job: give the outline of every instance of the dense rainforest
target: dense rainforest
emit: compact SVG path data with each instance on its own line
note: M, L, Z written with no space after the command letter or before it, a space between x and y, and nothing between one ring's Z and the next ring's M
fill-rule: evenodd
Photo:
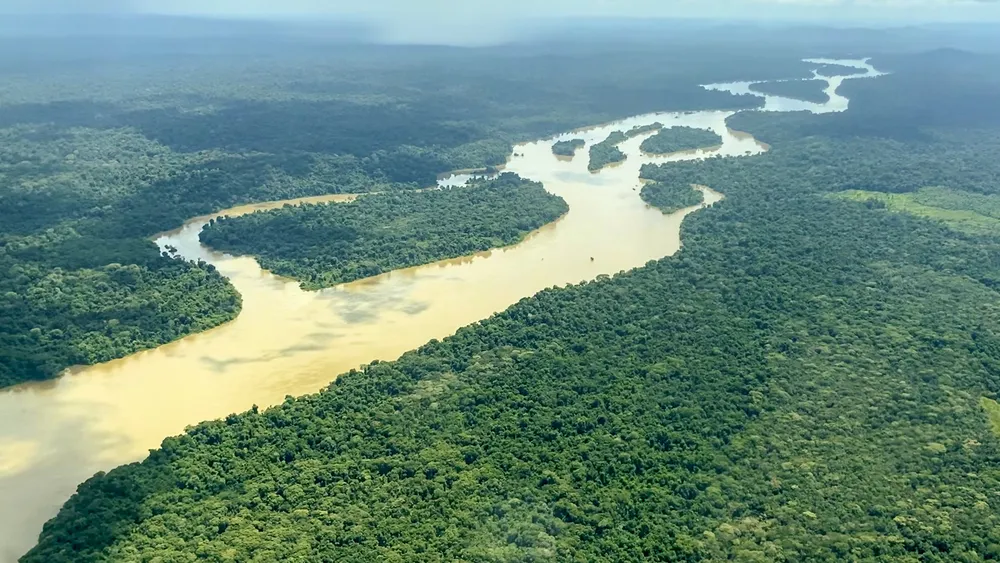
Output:
M683 126L674 126L667 128L663 128L659 132L643 141L640 148L644 152L650 154L667 154L720 145L723 141L722 137L713 131Z
M640 192L640 197L649 204L668 214L703 203L704 199L703 193L689 184L666 184L658 182L652 182L644 185Z
M858 95L845 115L746 113L730 122L774 146L764 155L643 167L643 176L667 186L705 184L724 193L727 199L686 219L682 229L684 248L679 254L612 277L547 291L392 362L375 363L339 377L322 393L204 423L165 441L148 459L89 479L46 528L25 562L167 559L275 560L675 561L679 560L828 561L852 560L975 561L1000 559L1000 436L996 403L1000 387L1000 232L968 233L936 218L842 197L848 189L922 195L925 205L961 205L989 218L1000 186L1000 133L997 60L935 53L884 59L892 75L851 87ZM948 189L928 196L929 186Z
M588 169L593 172L598 171L608 165L624 161L626 157L625 153L620 150L618 145L627 140L627 136L621 131L614 131L604 141L595 144L590 147Z
M755 83L750 85L750 90L768 95L797 99L820 104L828 102L830 98L826 91L828 84L827 80L817 79L813 80L797 80Z
M404 191L434 185L437 175L451 170L501 165L510 154L511 144L647 111L758 107L759 98L703 90L698 84L730 80L807 76L810 65L789 57L786 49L747 47L737 55L717 50L691 57L684 42L605 48L552 47L545 55L527 47L473 50L355 45L284 39L266 49L248 39L87 39L26 36L0 50L0 181L0 387L55 377L67 367L112 359L226 322L240 313L240 298L223 278L204 265L179 263L161 255L149 239L193 217L241 204L331 193ZM650 68L642 60L668 55L679 58L671 67Z
M304 289L319 289L391 271L514 244L536 229L556 219L569 210L564 200L545 191L541 184L524 180L512 173L504 173L495 179L471 181L467 186L417 192L395 192L365 195L350 203L296 206L211 221L200 234L202 242L213 248L237 255L255 256L263 268L280 275L300 280Z
M558 156L573 157L578 149L583 147L587 143L582 139L571 139L564 141L558 141L553 144L552 149L553 154Z

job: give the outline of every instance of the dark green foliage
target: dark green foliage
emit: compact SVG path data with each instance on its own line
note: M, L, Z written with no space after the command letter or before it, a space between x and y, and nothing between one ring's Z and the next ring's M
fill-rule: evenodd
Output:
M235 318L240 309L240 297L213 267L205 264L191 264L158 256L155 246L147 241L144 258L133 257L123 265L107 262L90 245L104 243L98 240L70 239L54 247L26 249L25 254L39 251L47 255L22 261L0 252L0 311L0 387L30 380L53 378L68 366L103 362L166 343L190 333L207 329ZM129 256L121 252L121 260ZM58 253L67 250L65 257Z
M1000 127L1000 104L996 104L996 93L1000 88L1000 74L991 70L1000 67L1000 55L978 55L944 50L918 55L904 55L880 57L873 61L876 67L893 73L874 79L857 79L845 81L838 91L851 100L850 110L843 114L829 114L814 116L806 113L769 115L756 112L742 112L733 117L730 122L733 128L754 133L760 140L770 143L788 142L815 135L846 139L861 137L892 139L924 146L935 141L945 141L949 131L959 128L973 131ZM968 150L968 144L953 139L948 143L952 150Z
M575 156L577 149L582 147L587 143L582 139L572 139L565 141L558 141L553 144L552 149L553 154L560 156L565 156L570 157Z
M829 95L824 90L829 86L826 80L818 79L814 80L799 80L768 82L755 83L750 86L751 90L765 94L802 100L821 104L830 101Z
M523 180L513 173L506 173L493 180L479 180L465 187L419 192L406 192L364 196L352 203L285 207L281 209L213 221L201 232L201 240L208 246L238 255L254 255L264 268L281 275L301 280L304 288L317 289L376 275L398 269L466 255L519 242L525 235L564 214L569 208L561 198L547 193L541 184Z
M261 413L254 411L197 426L181 437L167 440L148 460L92 479L69 501L24 562L213 558L377 561L440 560L668 561L689 560L822 561L864 560L977 561L1000 558L1000 442L983 407L1000 392L1000 238L960 234L934 221L828 197L847 188L911 191L924 182L991 194L988 176L997 177L996 132L923 129L921 141L818 137L778 144L765 155L645 167L643 175L670 185L706 184L726 194L726 200L689 218L683 226L684 249L677 255L612 278L545 292L391 363L377 363L338 379L328 390Z
M589 151L590 160L587 168L591 171L597 171L610 164L625 161L626 155L616 146L627 139L626 135L620 131L614 131L605 140L599 143L592 145Z
M668 214L703 203L704 199L702 192L695 189L689 184L667 184L655 182L644 185L640 193L643 200L664 212Z
M676 126L662 129L656 134L643 141L640 147L642 151L651 154L666 154L703 148L719 145L723 141L722 137L712 131L684 126Z

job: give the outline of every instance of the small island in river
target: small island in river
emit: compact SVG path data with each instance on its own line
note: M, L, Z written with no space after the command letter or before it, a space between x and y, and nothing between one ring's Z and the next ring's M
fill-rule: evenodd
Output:
M839 64L821 63L816 66L814 70L820 75L829 77L834 76L848 76L857 74L864 71L858 68Z
M662 129L663 124L659 122L656 122L651 124L645 125L640 125L634 127L626 133L626 137L631 138L650 132Z
M512 173L505 173L492 180L478 180L466 186L439 190L395 192L363 196L350 203L292 206L235 217L226 217L210 222L199 236L204 244L229 253L255 256L265 270L299 280L304 289L318 289L378 275L385 272L463 256L519 242L532 231L556 219L568 211L566 201L545 191L540 183L525 180Z
M558 156L571 157L575 156L577 150L583 147L587 143L582 139L577 138L566 141L558 141L553 144L552 149L553 154Z
M626 155L616 146L628 139L622 131L614 131L605 140L600 143L593 145L590 149L590 161L587 169L593 172L601 169L608 165L626 160Z
M722 137L710 130L682 126L670 127L672 128L661 129L658 133L643 141L640 147L643 152L650 154L667 154L720 145L723 141Z
M750 90L763 94L791 98L816 103L826 103L831 99L825 90L828 86L828 81L820 79L811 79L809 80L798 80L774 82L765 82L750 84Z

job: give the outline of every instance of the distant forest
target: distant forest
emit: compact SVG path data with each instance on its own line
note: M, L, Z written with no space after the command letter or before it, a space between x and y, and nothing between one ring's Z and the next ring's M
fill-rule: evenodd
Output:
M119 358L229 321L240 312L240 296L211 267L163 258L149 238L195 216L246 203L343 192L402 191L434 185L437 175L451 170L495 166L507 161L512 144L646 111L758 106L760 99L703 90L700 83L749 77L766 78L808 74L808 65L775 50L762 49L738 57L712 52L664 68L610 52L537 55L519 50L463 50L352 45L326 49L294 41L270 46L266 58L242 55L260 48L235 37L230 43L189 39L180 44L129 37L107 44L76 39L24 39L12 43L0 37L0 82L5 106L0 115L0 343L0 387L55 377L68 367ZM536 77L558 77L558 86Z

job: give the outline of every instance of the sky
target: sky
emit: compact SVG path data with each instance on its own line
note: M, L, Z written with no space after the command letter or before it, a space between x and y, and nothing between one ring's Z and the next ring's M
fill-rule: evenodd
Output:
M960 21L1000 21L1000 0L0 0L0 13L20 12L69 13L89 12L148 13L254 18L344 18L376 20L387 36L399 41L448 42L450 36L487 37L497 29L514 26L516 22L535 19L556 20L570 17L591 18L702 18L777 21L807 21L844 24L859 23L888 23L897 24Z

